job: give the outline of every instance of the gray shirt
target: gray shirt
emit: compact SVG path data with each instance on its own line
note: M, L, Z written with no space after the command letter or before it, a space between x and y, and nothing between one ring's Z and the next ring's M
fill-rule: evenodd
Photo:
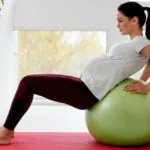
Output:
M90 60L86 67L83 70L81 74L81 79L90 90L93 94L94 96L100 100L116 85L133 74L140 70L146 63L148 59L148 58L140 54L140 51L146 46L150 44L150 41L146 38L142 36L137 36L131 40L128 40L122 43L120 43L113 45L110 49L108 53L99 56Z

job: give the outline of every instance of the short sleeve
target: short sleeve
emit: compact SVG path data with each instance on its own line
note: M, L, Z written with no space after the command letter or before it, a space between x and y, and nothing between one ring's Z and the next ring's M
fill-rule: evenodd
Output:
M140 53L141 50L145 47L149 45L150 45L150 41L146 38L141 36L142 37L139 37L135 39L134 38L133 47L135 48L136 52Z

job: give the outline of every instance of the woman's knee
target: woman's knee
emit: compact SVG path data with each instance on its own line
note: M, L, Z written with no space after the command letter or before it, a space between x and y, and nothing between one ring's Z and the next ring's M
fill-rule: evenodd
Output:
M20 82L20 85L25 85L26 86L30 84L32 79L31 80L32 76L31 75L27 75L23 77Z

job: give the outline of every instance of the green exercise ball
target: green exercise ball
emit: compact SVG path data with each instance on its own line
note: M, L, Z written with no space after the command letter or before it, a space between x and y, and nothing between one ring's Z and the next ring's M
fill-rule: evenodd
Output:
M126 146L137 146L146 144L150 143L150 95L148 94L132 94L123 90L124 86L133 82L133 80L131 79L127 79L122 82L111 90L104 98L93 106L93 107L86 111L86 121L87 127L89 131L94 138L102 143L111 145Z

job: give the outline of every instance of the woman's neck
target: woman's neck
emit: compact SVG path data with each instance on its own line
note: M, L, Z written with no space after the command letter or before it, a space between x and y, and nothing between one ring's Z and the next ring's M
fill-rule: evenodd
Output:
M143 34L140 30L139 32L130 34L129 36L131 40L137 36L143 36Z

